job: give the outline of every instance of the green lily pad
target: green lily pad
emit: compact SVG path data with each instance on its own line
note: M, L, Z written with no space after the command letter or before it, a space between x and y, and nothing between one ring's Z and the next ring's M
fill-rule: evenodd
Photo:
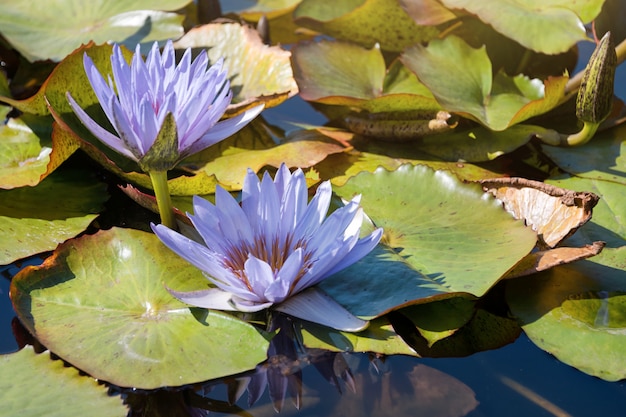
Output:
M175 13L168 13L163 11L180 9L190 2L187 0L160 0L156 1L144 0L111 3L105 0L97 0L86 3L67 0L51 0L46 2L45 7L39 7L33 14L33 4L26 0L16 0L3 5L3 11L0 15L0 24L2 35L29 61L50 59L58 62L78 47L91 41L97 43L112 42L125 43L133 49L137 43L180 37L183 33L182 21L184 17Z
M507 287L507 299L512 312L520 321L523 329L533 342L562 361L584 372L609 381L616 381L626 378L626 360L623 349L626 342L626 246L618 248L605 248L602 253L589 260L555 268L528 278L512 280Z
M386 355L401 354L415 356L415 351L405 343L403 339L396 333L386 317L381 317L371 321L368 327L364 330L358 333L350 332L342 332L334 329L309 322L301 321L296 321L296 328L299 340L302 340L303 344L309 348L315 348L324 349L337 352L374 352Z
M514 125L503 131L493 131L484 127L480 126L465 130L426 136L416 145L423 151L447 161L455 161L482 162L492 160L504 154L511 152L527 143L537 134L549 135L551 131L542 127L529 125Z
M293 16L298 25L323 33L338 39L354 42L367 47L371 47L378 42L383 50L399 52L409 45L427 41L438 34L439 30L432 26L419 26L413 20L403 9L396 0L345 0L338 2L331 0L303 0L296 9Z
M0 191L0 266L25 257L54 249L58 244L83 232L102 210L102 205L108 198L105 186L83 171L63 171L50 175L35 188L25 187Z
M347 42L321 41L320 42L300 44L294 48L292 59L295 77L300 89L300 94L303 99L325 104L354 107L373 112L385 112L419 110L438 110L440 107L428 89L418 81L416 76L398 61L393 62L388 71L380 48L376 47L369 49Z
M490 25L497 31L514 40L529 49L546 54L555 54L567 51L578 42L587 39L584 24L591 22L600 12L604 1L598 0L575 2L564 0L533 0L521 2L513 2L505 0L486 2L480 2L468 0L442 0L443 4L451 9L464 9L468 12L478 16L481 20Z
M475 302L465 298L456 297L448 299L407 307L374 320L366 330L356 333L341 332L306 322L301 322L298 330L300 338L306 347L326 349L331 351L366 352L375 352L381 354L402 354L423 357L461 357L485 350L498 348L514 341L521 332L519 325L512 319L498 316L485 310L475 307Z
M252 326L232 316L219 312L190 308L170 295L164 286L190 291L204 286L208 283L200 271L170 251L152 234L130 229L114 228L62 244L40 267L27 267L15 276L11 285L12 302L19 318L29 331L54 353L94 377L121 386L149 389L167 386L178 386L221 377L249 370L266 358L268 339Z
M431 41L428 46L416 45L409 48L402 55L402 62L415 73L420 80L428 87L439 103L446 111L455 112L478 121L490 129L499 131L533 117L547 112L558 105L562 97L567 77L551 77L544 82L537 79L529 79L521 74L512 78L500 71L493 78L491 62L484 46L478 49L472 49L461 37L449 36L443 39Z
M33 186L39 183L46 172L52 150L50 137L51 131L51 121L46 117L46 123L37 123L34 131L29 124L24 122L24 118L11 118L8 122L0 127L0 188L7 189L25 186ZM30 122L34 122L36 118L30 117Z
M536 242L536 234L505 212L497 201L485 195L479 187L462 183L447 172L435 171L423 166L404 165L392 173L381 168L374 173L362 173L351 179L343 186L335 189L336 193L346 200L357 194L362 194L362 206L375 225L384 229L382 243L369 255L352 266L323 281L320 285L326 292L355 315L365 318L372 318L401 307L455 296L480 297L512 267L532 250Z
M235 113L241 109L257 105L260 101L265 103L266 108L275 106L298 93L298 88L293 76L290 61L291 53L277 46L268 46L263 43L257 31L247 26L232 23L209 24L194 28L188 32L174 44L176 48L206 48L210 61L215 62L220 58L224 58L224 66L229 75L231 86L234 92L233 102L226 113Z
M116 416L123 417L128 414L128 410L119 396L115 397L107 395L107 388L91 378L80 375L77 369L65 366L62 360L52 360L47 353L35 354L31 346L27 346L18 352L0 356L0 374L4 376L0 380L0 417L20 416L25 417L39 417L43 415L54 417L109 417Z
M574 175L586 178L615 182L626 186L626 142L625 138L626 132L626 125L622 124L614 128L597 133L591 141L581 147L556 147L543 145L541 150L563 170Z

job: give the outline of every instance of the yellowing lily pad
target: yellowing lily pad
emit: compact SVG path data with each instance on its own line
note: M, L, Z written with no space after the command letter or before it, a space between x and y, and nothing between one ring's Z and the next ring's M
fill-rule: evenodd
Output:
M200 271L170 251L152 234L130 229L112 229L72 240L62 245L41 266L25 268L13 278L10 291L15 311L25 327L55 354L94 377L120 386L151 389L167 386L179 386L230 375L250 369L265 359L268 341L262 332L235 317L219 312L190 308L170 295L165 286L189 290L208 285Z
M81 45L92 41L96 43L113 42L125 43L133 48L137 43L180 37L183 33L182 23L184 16L166 12L179 9L185 6L190 0L141 0L130 2L110 2L106 0L92 0L88 2L78 2L67 0L49 0L35 11L32 2L25 0L17 0L3 4L0 16L0 24L2 35L25 57L30 61L50 59L58 62Z
M50 158L50 154L52 150L50 137L51 129L49 117L46 124L38 123L35 130L21 119L10 118L8 122L0 127L0 188L7 189L24 186L33 186L39 183L40 179L45 175ZM32 117L30 121L35 122L36 118Z
M211 63L221 58L225 58L224 66L228 73L232 88L234 92L233 103L227 113L233 113L255 105L260 101L265 103L266 108L275 106L298 93L298 88L293 77L290 61L291 53L277 46L264 45L257 31L247 26L231 23L209 24L192 29L174 44L176 48L206 48Z
M48 352L36 354L31 346L27 346L18 352L0 356L0 388L0 417L18 416L23 417L39 417L43 415L51 417L124 417L129 413L120 396L108 396L106 387L94 380L80 375L77 369L65 366L62 360L52 360Z

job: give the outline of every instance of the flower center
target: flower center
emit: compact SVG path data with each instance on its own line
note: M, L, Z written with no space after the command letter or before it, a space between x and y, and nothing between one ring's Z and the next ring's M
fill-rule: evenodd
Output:
M245 272L245 263L251 255L268 263L272 270L275 278L289 256L298 248L302 248L304 252L304 259L300 270L291 285L290 292L294 288L297 283L311 267L312 263L312 253L306 250L306 240L302 239L294 242L292 234L288 234L283 240L276 236L269 238L265 236L256 236L252 244L246 241L238 242L240 244L231 246L225 255L225 266L232 270L246 286L250 291L254 291Z

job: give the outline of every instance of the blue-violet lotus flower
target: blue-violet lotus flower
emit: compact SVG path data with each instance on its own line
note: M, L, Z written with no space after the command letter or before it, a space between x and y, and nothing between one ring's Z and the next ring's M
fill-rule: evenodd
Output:
M99 102L117 134L113 134L98 124L82 109L68 92L67 97L73 111L85 126L103 143L117 152L141 164L142 159L154 144L168 114L172 114L176 126L178 147L174 155L164 155L168 165L157 170L169 170L184 158L233 135L259 114L264 105L258 106L230 119L219 121L233 98L226 72L222 68L223 61L219 60L207 69L208 61L207 53L204 49L192 63L190 47L186 50L177 66L172 42L168 40L161 55L156 41L144 62L138 46L129 66L118 44L114 44L111 58L113 81L109 75L107 83L87 54L83 58L85 71Z
M301 303L292 302L290 298L361 259L377 245L382 235L382 229L377 229L363 239L359 237L364 214L359 205L359 195L327 217L332 191L329 181L321 183L309 204L306 181L303 172L299 169L292 173L283 163L273 181L266 171L261 182L251 169L244 180L241 205L226 191L217 186L215 205L196 195L193 200L194 214L188 216L204 243L199 243L162 225L152 225L154 232L164 244L180 256L204 272L206 277L215 287L192 292L169 291L176 297L187 304L210 309L253 312L284 302L291 305L285 312L312 321L323 322L308 315L327 315L331 321L322 323L338 328L344 327L333 323L333 315L350 314L324 294L306 291Z

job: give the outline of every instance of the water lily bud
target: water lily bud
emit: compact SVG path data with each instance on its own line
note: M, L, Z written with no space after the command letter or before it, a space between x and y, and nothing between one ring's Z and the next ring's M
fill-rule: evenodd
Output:
M612 108L614 89L614 78L617 65L617 58L614 44L612 40L610 32L607 32L596 47L586 67L578 93L576 105L576 115L578 119L586 123L591 123L598 124L608 117Z

